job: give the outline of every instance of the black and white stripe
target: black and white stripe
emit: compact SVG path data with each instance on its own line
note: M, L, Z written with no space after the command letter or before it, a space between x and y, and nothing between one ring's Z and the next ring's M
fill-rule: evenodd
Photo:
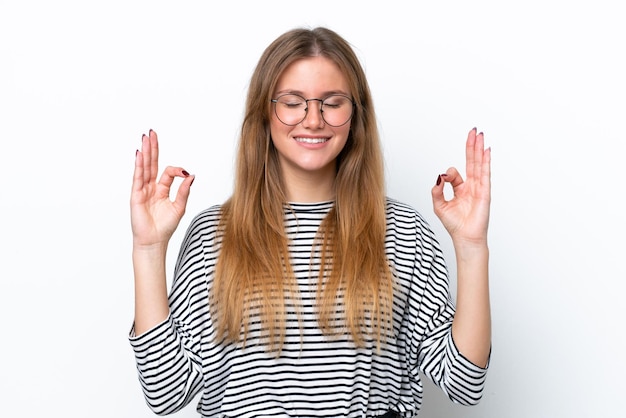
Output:
M170 316L162 323L137 338L131 331L130 342L135 352L139 377L148 405L156 414L168 414L181 409L201 392L198 410L203 417L363 417L378 416L393 408L405 417L417 416L422 402L421 373L431 379L455 402L474 405L481 397L487 371L471 363L458 352L451 337L451 326L455 306L450 299L447 269L439 245L425 220L413 208L388 198L386 216L387 220L386 251L396 282L394 305L394 340L390 341L378 353L374 342L368 341L365 348L356 348L348 337L324 338L317 324L315 310L315 287L320 265L319 254L312 250L316 233L321 222L332 206L332 202L312 204L294 204L285 213L285 226L290 242L289 250L300 293L300 327L295 312L290 317L285 344L279 355L268 353L259 339L259 323L251 324L247 345L225 345L216 339L208 303L208 293L212 282L219 244L216 228L219 218L219 206L207 209L194 218L185 236L177 262L170 298Z

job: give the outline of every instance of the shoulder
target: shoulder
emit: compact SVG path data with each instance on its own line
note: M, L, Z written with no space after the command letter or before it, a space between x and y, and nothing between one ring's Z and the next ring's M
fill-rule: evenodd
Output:
M411 213L417 213L417 210L411 206L405 203L399 201L393 198L387 196L386 199L386 204L387 212L391 211L389 210Z
M386 197L386 217L387 223L398 222L408 223L407 222L418 224L428 229L430 229L426 220L417 209L408 204L399 201L390 197Z
M216 204L203 210L194 216L188 228L187 234L190 235L204 234L208 232L216 232L222 213L222 205Z
M387 239L397 242L411 242L414 246L416 242L420 247L425 246L429 247L434 246L438 246L438 241L435 233L428 222L419 211L410 205L391 198L387 197L386 202L386 229Z

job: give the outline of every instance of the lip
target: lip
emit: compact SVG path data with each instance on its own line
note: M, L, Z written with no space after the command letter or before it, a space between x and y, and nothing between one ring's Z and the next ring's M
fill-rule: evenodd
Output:
M331 136L324 136L302 135L297 135L292 137L297 144L304 147L311 149L315 149L320 148L324 146L331 140Z

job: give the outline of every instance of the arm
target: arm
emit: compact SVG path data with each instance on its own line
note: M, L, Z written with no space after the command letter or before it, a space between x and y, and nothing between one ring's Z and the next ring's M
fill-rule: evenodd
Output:
M166 284L166 269L165 264L167 247L170 239L184 214L189 194L190 186L195 178L179 167L167 167L158 182L156 181L158 172L158 141L156 133L150 129L149 136L143 135L141 151L137 151L136 156L131 196L131 222L133 237L133 251L132 255L135 283L135 334L139 335L165 320L169 313ZM175 177L184 177L173 202L169 198L170 190Z
M455 168L449 168L446 173L438 177L437 184L432 188L433 204L435 212L452 238L456 256L457 268L457 294L456 311L452 328L452 334L459 351L469 360L478 366L485 367L488 361L491 344L491 322L488 277L489 250L487 242L490 202L490 173L491 149L484 149L484 136L474 128L469 132L466 144L466 180L463 179ZM443 190L446 183L451 183L455 195L449 200L445 199Z

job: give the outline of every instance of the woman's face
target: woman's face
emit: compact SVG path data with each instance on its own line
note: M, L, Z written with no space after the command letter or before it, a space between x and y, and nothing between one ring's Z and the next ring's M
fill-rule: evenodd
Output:
M325 122L320 111L321 101L312 100L308 102L306 117L296 125L290 126L282 122L273 109L270 125L272 142L277 150L285 182L294 177L329 176L335 177L336 170L336 158L345 145L350 131L350 121L336 128ZM335 63L325 57L317 56L300 59L289 65L279 78L273 97L275 99L284 94L294 94L307 99L325 99L334 93L352 97L347 80ZM331 121L330 110L326 117ZM274 104L273 106L286 106L283 104Z

